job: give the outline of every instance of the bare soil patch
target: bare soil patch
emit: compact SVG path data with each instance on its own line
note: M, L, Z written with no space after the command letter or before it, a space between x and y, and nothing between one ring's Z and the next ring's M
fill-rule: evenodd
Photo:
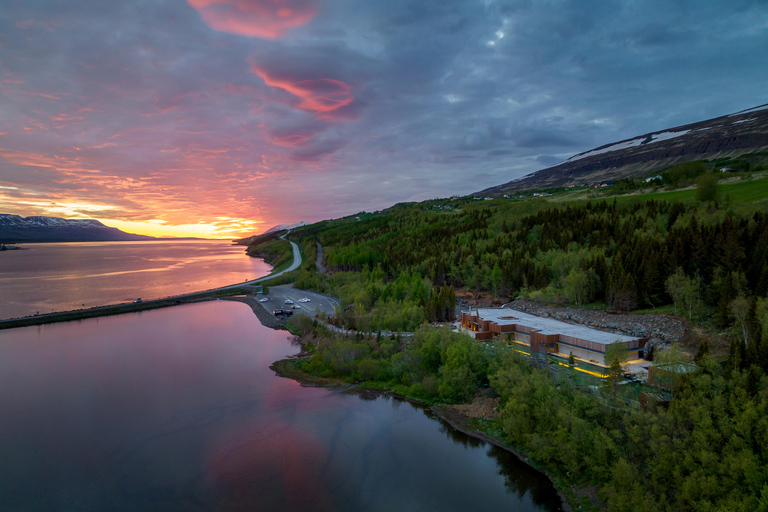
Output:
M491 420L496 419L500 416L497 411L500 402L500 398L493 398L482 396L477 396L471 403L455 405L451 406L454 411L468 418L483 418Z

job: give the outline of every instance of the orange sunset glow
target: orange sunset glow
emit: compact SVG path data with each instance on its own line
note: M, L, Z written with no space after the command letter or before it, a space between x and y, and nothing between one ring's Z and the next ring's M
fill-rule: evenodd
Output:
M513 8L504 2L333 2L326 0L184 0L86 3L88 2L6 2L0 22L0 213L98 220L123 230L152 236L234 238L252 235L279 224L317 221L386 208L395 203L466 194L512 180L609 142L746 108L763 103L763 64L756 53L742 51L747 33L712 42L721 27L707 25L706 9L696 9L704 37L664 31L637 4L588 14L574 4L553 10L527 3ZM713 77L718 62L749 76L727 86L682 78L679 55L708 55L695 62L686 57L685 73ZM671 7L667 19L692 27L689 18ZM625 69L626 62L639 60L647 65ZM744 11L744 21L760 17ZM704 110L698 98L709 97Z

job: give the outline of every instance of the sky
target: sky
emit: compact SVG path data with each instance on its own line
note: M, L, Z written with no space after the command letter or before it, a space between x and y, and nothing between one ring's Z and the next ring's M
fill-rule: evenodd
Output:
M513 0L0 0L0 213L96 219L129 232L166 236L236 237L261 232L277 224L319 220L385 208L399 202L467 194L512 180L600 145L768 103L768 2L733 0Z

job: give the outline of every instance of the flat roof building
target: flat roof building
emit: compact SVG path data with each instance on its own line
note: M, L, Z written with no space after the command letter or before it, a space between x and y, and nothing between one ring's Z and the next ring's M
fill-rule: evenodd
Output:
M480 308L477 315L465 312L461 316L461 326L474 333L475 339L479 341L487 341L501 335L510 336L513 342L529 346L532 353L536 352L555 355L567 358L571 354L578 359L606 367L610 362L605 362L605 351L608 346L617 341L625 345L628 353L626 359L630 361L642 359L644 347L649 338L640 338L604 331L581 325L572 324L530 314L514 309Z

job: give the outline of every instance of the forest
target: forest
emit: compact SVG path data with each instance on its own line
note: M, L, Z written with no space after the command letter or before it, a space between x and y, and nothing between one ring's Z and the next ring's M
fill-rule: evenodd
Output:
M329 293L342 299L335 323L358 333L344 336L305 316L292 320L291 330L310 340L307 358L292 362L298 369L312 375L339 378L375 389L385 389L429 403L465 403L484 390L500 397L499 417L476 425L529 457L532 464L545 470L574 505L593 510L626 511L739 511L768 510L768 223L768 200L724 200L717 189L714 198L692 193L687 199L664 200L664 194L559 202L540 199L477 201L460 198L401 204L384 211L318 223L298 229L289 236L302 245L307 262L290 277L297 287ZM622 311L666 313L686 319L692 328L684 343L694 370L676 375L669 387L672 399L634 407L614 394L615 382L607 378L600 394L583 389L545 365L535 364L500 342L482 345L466 335L427 325L452 320L458 290L489 293L501 302L518 297L549 303ZM314 263L316 242L324 247L328 272L319 272ZM598 500L589 500L578 489L598 488ZM383 330L415 333L411 336L381 334ZM692 178L701 189L705 173Z
M568 376L553 374L547 366L535 365L502 342L484 345L447 327L439 329L424 325L407 341L399 335L359 334L351 337L332 332L306 315L292 318L291 330L304 336L311 358L290 360L296 368L311 375L336 378L359 383L366 389L386 390L428 403L469 402L479 391L491 389L500 397L499 419L483 421L475 426L527 455L535 466L545 470L573 504L585 510L634 511L765 511L768 503L768 379L761 368L751 364L747 369L737 357L722 361L710 354L704 342L696 355L697 371L677 378L672 389L675 398L668 403L651 404L643 408L631 407L614 395L616 386L606 379L600 396L573 385ZM574 490L594 486L600 490L597 504Z
M624 204L614 199L557 204L542 200L521 202L481 201L448 211L417 205L401 205L361 221L319 223L297 230L294 238L322 242L330 274L320 274L307 265L296 279L296 286L337 295L342 301L341 319L349 328L413 331L424 321L451 320L450 288L487 292L505 302L518 297L558 304L587 305L618 311L645 310L684 314L689 319L721 329L738 329L752 354L765 350L756 327L766 325L768 282L768 213L764 202L726 206L715 201L665 201L652 199Z

